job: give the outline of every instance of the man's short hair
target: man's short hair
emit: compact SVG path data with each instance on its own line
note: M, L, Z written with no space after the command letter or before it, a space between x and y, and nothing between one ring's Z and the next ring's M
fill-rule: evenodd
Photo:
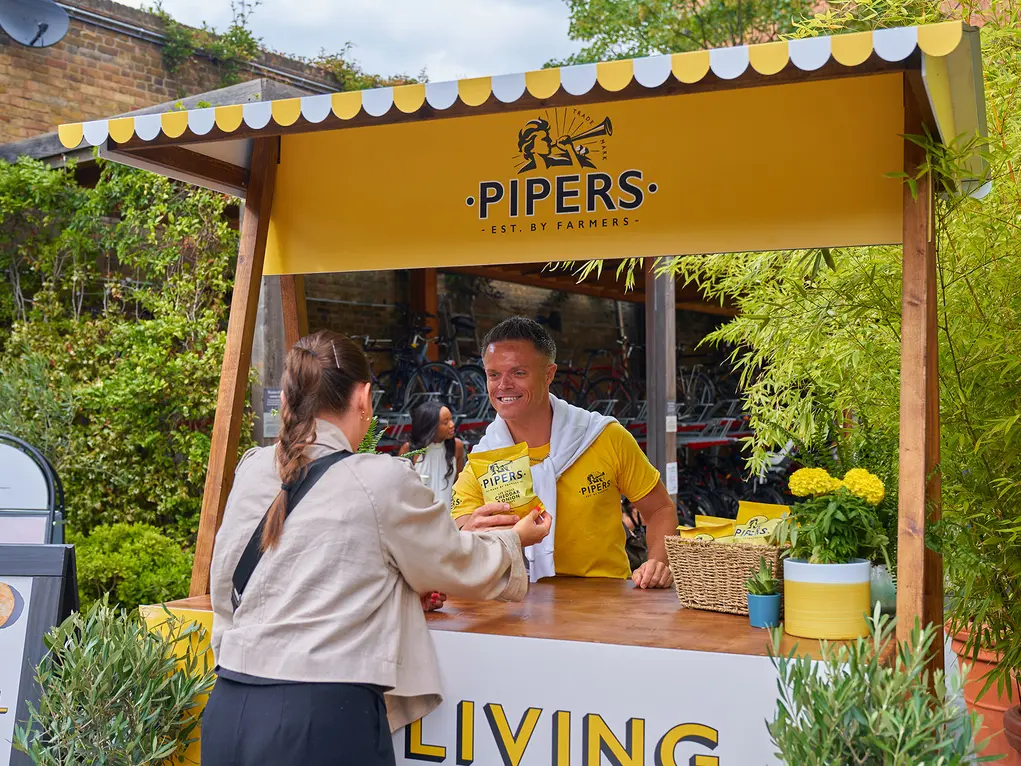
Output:
M528 318L520 316L513 316L502 321L490 330L484 339L482 346L483 355L490 344L509 341L527 341L532 343L536 349L546 357L551 365L556 361L556 345L544 327L537 322Z

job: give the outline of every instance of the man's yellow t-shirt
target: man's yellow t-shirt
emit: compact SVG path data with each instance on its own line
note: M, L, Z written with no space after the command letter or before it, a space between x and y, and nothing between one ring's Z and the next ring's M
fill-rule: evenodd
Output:
M567 469L558 481L554 555L557 574L594 577L629 578L631 573L625 549L625 531L622 523L620 495L634 502L641 500L658 485L660 474L650 463L631 434L618 422L608 425L581 457ZM454 484L452 496L452 514L455 519L470 513L485 503L478 479L467 465ZM551 448L547 445L529 449L530 464L535 465L546 459Z

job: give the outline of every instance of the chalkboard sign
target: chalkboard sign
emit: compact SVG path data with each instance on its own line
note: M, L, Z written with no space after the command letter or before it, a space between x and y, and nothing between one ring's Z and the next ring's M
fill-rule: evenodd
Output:
M35 683L35 671L45 652L43 637L50 628L58 624L79 607L74 547L63 545L0 544L0 766L30 766L31 760L24 754L13 750L12 743L15 725L27 721L28 702L38 702L39 690Z
M63 543L63 512L64 498L62 484L53 466L40 451L27 442L8 433L0 433L0 543L25 543L38 544Z

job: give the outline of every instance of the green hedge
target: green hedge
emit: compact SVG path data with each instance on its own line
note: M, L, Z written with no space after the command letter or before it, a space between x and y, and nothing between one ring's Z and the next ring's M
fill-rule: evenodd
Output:
M143 604L154 604L185 597L188 592L193 556L177 542L150 525L119 523L95 527L88 536L71 539L76 545L79 587L83 611L109 593L110 603L131 609Z

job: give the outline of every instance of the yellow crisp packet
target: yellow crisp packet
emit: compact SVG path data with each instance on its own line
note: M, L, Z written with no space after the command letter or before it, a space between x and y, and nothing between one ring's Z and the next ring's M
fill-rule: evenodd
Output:
M770 536L789 509L787 506L741 501L739 505L739 509L735 534L736 541L745 544L766 544Z
M736 523L732 520L709 516L696 515L695 519L696 527L678 527L678 535L683 539L718 542L723 543L734 543Z
M510 504L512 513L523 519L534 509L545 511L544 506L534 492L527 443L521 443L509 447L481 452L473 452L469 454L468 463L479 482L485 502L498 502Z

